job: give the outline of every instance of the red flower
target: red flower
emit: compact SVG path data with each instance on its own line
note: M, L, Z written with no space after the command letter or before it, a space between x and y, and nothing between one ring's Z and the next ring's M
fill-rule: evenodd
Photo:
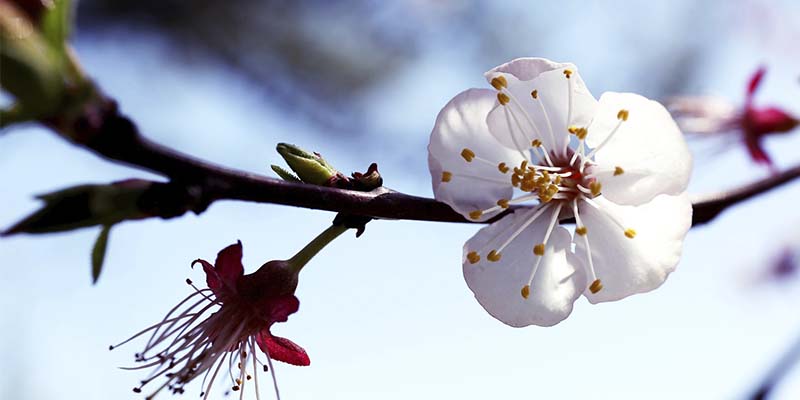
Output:
M256 336L256 343L272 359L300 366L310 365L310 360L305 350L290 340L272 335L269 328L276 322L284 322L288 320L288 316L296 312L299 307L299 300L292 294L281 294L263 293L252 288L252 282L248 282L243 272L241 241L236 244L231 245L219 252L214 266L202 259L195 260L192 265L200 263L205 271L207 284L223 307L235 308L242 314L241 319L248 319L248 315L256 317L254 323L260 329ZM254 278L265 278L262 274ZM239 288L240 284L243 288L241 294ZM249 291L249 295L243 295ZM295 286L290 289L294 291Z
M689 96L672 98L668 103L668 107L675 117L684 132L699 134L734 134L741 135L742 140L752 160L757 163L765 165L775 172L774 166L770 157L763 148L762 141L765 136L789 132L800 124L798 119L783 109L773 106L759 107L754 104L754 96L760 85L766 72L766 68L762 67L755 71L748 82L744 106L738 110L727 101L713 97L701 96Z
M195 292L170 311L161 322L146 329L123 343L148 332L152 334L144 350L136 355L136 361L145 364L131 369L153 368L152 374L133 390L138 393L144 385L160 377L167 379L150 397L166 387L175 393L183 393L185 385L196 377L204 375L204 398L209 396L210 389L222 366L227 366L229 371L220 376L230 376L232 390L244 390L244 384L253 378L258 389L256 370L252 375L247 372L249 365L255 370L259 364L266 371L271 369L271 359L295 365L309 365L310 361L306 351L290 340L273 335L270 330L274 323L287 321L288 316L298 311L299 301L293 294L297 284L297 274L290 269L286 261L271 261L265 264L255 273L244 275L242 263L242 246L239 242L220 251L214 265L200 259L193 262L201 264L206 274L207 289L197 289L188 279L187 282L195 288ZM266 355L266 365L258 358L256 346Z
M751 77L747 88L744 108L741 121L741 125L745 145L751 157L755 162L763 164L773 168L772 160L763 148L761 141L764 136L771 134L788 132L794 129L800 121L780 108L772 106L766 107L756 107L753 103L754 94L760 85L766 72L765 67L761 67Z

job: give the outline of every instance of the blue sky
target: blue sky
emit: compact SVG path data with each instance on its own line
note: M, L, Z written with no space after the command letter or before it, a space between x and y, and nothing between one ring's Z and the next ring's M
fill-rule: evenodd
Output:
M375 220L360 240L347 233L304 269L298 291L301 310L273 330L307 348L313 362L311 367L277 366L280 387L286 399L505 398L523 396L535 398L736 398L744 395L800 332L800 315L795 311L800 289L794 282L766 283L760 278L776 250L800 234L795 206L800 186L792 184L729 210L712 224L690 231L681 265L660 290L595 307L580 299L572 316L554 328L510 328L494 320L476 303L461 276L461 246L478 228L470 225ZM105 269L97 287L90 284L89 254L97 229L44 236L23 236L0 240L0 256L7 270L0 282L0 397L11 399L128 399L141 374L116 369L132 363L139 341L109 353L107 346L160 319L169 308L190 293L184 278L202 281L201 271L188 268L194 258L213 259L217 251L239 239L243 241L245 269L250 272L267 260L288 257L329 224L333 214L272 205L219 201L201 216L189 215L170 221L150 220L123 224L113 229ZM437 112L456 92L485 84L480 73L507 59L475 61L473 44L432 42L421 57L362 99L372 135L362 148L346 148L297 115L274 109L242 79L215 65L182 65L169 56L169 46L152 36L130 36L119 30L100 37L79 37L76 45L87 69L151 138L193 155L228 166L266 174L270 163L280 163L273 145L286 140L320 152L342 171L360 170L377 160L389 187L413 194L431 196L425 146ZM536 48L546 54L528 54L521 44L517 56L540 56L576 63L592 92L651 90L636 71L638 51L669 52L678 16L669 7L627 5L619 8L543 7L549 17L573 23L554 33L564 38ZM747 25L737 8L718 1L707 28L698 26L695 40L707 43L706 73L692 79L698 92L718 93L738 102L748 74L762 61L771 68L760 96L798 111L798 62L786 51L787 21L796 21L797 7L781 2L775 25L763 31ZM38 207L32 195L80 183L155 176L106 162L35 126L10 130L0 138L1 227ZM720 189L762 177L766 172L751 165L740 148L712 160L698 160L692 193ZM768 145L781 166L796 163L800 135L770 139ZM776 398L795 398L800 392L799 376L783 384ZM526 6L503 5L521 20L542 18Z

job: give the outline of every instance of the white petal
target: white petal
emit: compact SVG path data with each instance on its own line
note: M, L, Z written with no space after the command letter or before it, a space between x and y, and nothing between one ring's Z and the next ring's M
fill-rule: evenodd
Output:
M628 120L622 122L619 129L604 146L597 151L595 159L598 166L586 170L590 173L595 173L602 185L604 196L615 203L636 205L646 203L659 194L675 195L685 191L692 168L692 158L687 145L678 127L667 110L659 103L635 94L625 93L604 93L601 97L597 114L589 129L586 143L593 147L600 145L619 122L617 118L618 112L623 109L629 111ZM625 173L614 176L615 167L620 167Z
M623 229L613 223L605 213L584 202L580 202L579 211L582 221L589 231L587 235L592 252L592 259L597 277L603 283L603 289L594 295L588 290L584 293L591 303L618 300L633 294L647 292L660 286L675 268L680 259L683 240L691 225L692 206L686 193L676 196L660 195L648 203L638 206L620 206L600 197L593 199L613 215L625 226L635 230L636 234L633 239L626 237ZM580 257L585 257L586 251L582 240L577 240L576 254Z
M503 107L499 104L490 112L487 122L494 136L507 146L514 147L513 134L523 138L517 142L523 142L527 145L534 139L540 139L549 151L557 155L562 155L570 140L570 135L567 128L573 125L583 128L589 124L595 113L597 102L591 94L573 64L552 64L558 68L541 72L529 80L521 80L515 75L490 71L487 76L503 75L507 82L507 92L512 100ZM572 71L568 80L565 74L566 70ZM536 100L531 94L535 90L537 94ZM523 76L532 76L531 72ZM570 100L570 86L572 95Z
M523 160L521 154L498 143L489 132L485 120L496 99L494 92L489 90L471 89L459 94L446 105L439 114L432 132L428 148L429 154L429 168L431 173L435 198L446 203L459 213L466 216L472 211L485 209L494 206L499 199L509 199L513 192L510 180L510 175L501 173L496 165L503 161L510 167L518 166ZM472 150L476 156L490 161L494 164L488 164L474 159L469 163L460 155L464 148ZM452 173L450 182L442 182L442 176L445 171ZM482 215L481 220L489 219L494 213Z
M505 324L516 327L531 325L548 326L554 325L566 318L572 311L574 301L579 297L586 284L584 269L580 261L570 250L571 234L565 229L557 226L553 231L530 289L530 296L526 299L522 297L521 290L528 280L537 256L533 255L533 247L542 241L550 218L547 211L535 221L501 252L502 256L498 262L489 262L485 256L490 250L495 249L523 222L532 215L530 211L518 211L482 229L464 245L463 273L467 284L486 311ZM470 251L477 251L481 257L479 263L471 264L466 257Z
M540 73L564 68L572 64L564 63L559 63L543 58L518 58L506 63L498 66L486 72L484 75L489 83L490 81L501 73L513 75L519 80L526 81L536 78Z

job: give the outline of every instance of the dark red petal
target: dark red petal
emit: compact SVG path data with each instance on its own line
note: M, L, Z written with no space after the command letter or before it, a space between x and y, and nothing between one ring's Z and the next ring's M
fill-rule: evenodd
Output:
M306 366L310 365L310 358L303 348L288 339L271 335L268 329L263 329L257 336L256 341L263 352L268 355L271 359L284 362L293 365L302 366Z
M752 97L759 86L766 72L766 67L760 66L754 73L751 77L748 84L746 96L748 104L752 99Z
M277 297L268 299L259 304L259 309L260 309L267 313L270 324L277 322L284 322L288 320L288 316L298 311L299 307L299 300L293 295Z
M217 276L226 287L232 292L236 292L236 284L239 278L243 277L243 266L241 261L242 257L242 244L238 240L237 243L229 246L219 252L215 262L215 271Z
M748 130L758 136L774 133L783 133L793 130L798 124L798 120L791 115L779 108L775 107L756 108L752 107L747 110L745 116L746 120L744 122Z
M221 282L218 278L213 266L208 262L202 259L198 259L192 262L192 268L195 264L200 263L203 269L206 274L206 282L208 287L213 291L216 296L220 296L220 290L222 286Z
M751 157L751 159L757 163L766 165L771 167L772 163L771 159L763 148L759 138L752 136L747 136L745 139L745 144L748 151Z

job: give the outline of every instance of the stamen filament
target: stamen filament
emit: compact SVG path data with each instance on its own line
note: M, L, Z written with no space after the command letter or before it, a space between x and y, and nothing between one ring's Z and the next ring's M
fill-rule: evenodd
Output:
M534 165L528 165L528 168L532 170L542 170L552 172L557 172L563 170L563 168L561 167L549 166L545 166L533 164ZM567 176L571 175L570 174L570 173L556 173L556 175Z
M554 167L554 164L550 158L547 150L543 144L539 145L541 146L537 146L533 147L533 151L536 152L537 156L541 159L541 157L539 157L539 152L540 150L543 155L543 157L548 166L553 167Z
M573 108L573 80L568 75L566 81L567 79L568 85L567 84L568 92L568 106L566 119L565 126L570 126L571 124ZM565 145L562 151L566 151L566 149L569 145L569 141L565 141ZM574 160L570 162L571 166Z
M546 247L553 229L557 223L560 212L563 204L559 202L552 215L542 243ZM545 255L536 257L534 266L531 271L529 278L527 282L527 286L531 285L540 264Z
M586 250L586 255L588 260L588 264L589 274L592 282L598 279L597 278L593 264L592 255L588 238L588 232L586 227L583 223L579 215L577 201L575 198L572 203L573 207L573 212L575 219L577 228L584 228L584 234L578 236L582 236Z
M543 205L538 208L534 215L529 218L511 235L498 247L497 251L498 253L502 252L504 248L508 246L511 242L529 226L548 208L549 208L550 204L549 203Z
M533 120L528 112L525 107L523 107L521 103L512 92L505 87L504 91L509 97L514 104L521 110L523 115L533 130L534 130L538 137L541 137L541 131L538 126ZM520 127L522 129L518 121L517 122Z
M555 146L556 144L555 135L547 112L545 107L544 106L541 98L539 98L536 102L538 103L543 114L547 125L548 126L549 134L551 141L551 143ZM538 97L542 97L540 93Z
M516 132L513 128L511 122L511 118L513 118L519 129L519 133L523 136L527 143L527 136L524 131L516 116L508 107L504 107L504 114L506 118L506 122L509 128L511 137L515 147L525 160L531 161L529 156L524 149L524 148L518 141Z
M596 202L589 198L582 196L582 198L585 202L593 207L599 211L604 215L611 221L620 228L627 237L632 239L636 234L634 230L622 224L606 207L601 204Z
M618 131L622 124L626 120L619 119L617 124L613 129L600 144L593 149L585 158L590 159L601 149L607 144Z
M264 351L267 357L268 368L271 374L273 382L274 389L276 396L276 400L280 400L280 393L278 388L276 376L271 357L266 349L264 349Z
M515 227L525 223L527 221L527 217L523 217L516 221L516 224L511 224L503 229L491 238L480 248L474 252L478 254L483 254L494 245L498 238L505 236L508 232L512 231ZM523 211L527 213L531 215L537 212L538 208L533 208Z
M497 179L486 177L474 175L466 174L455 173L451 172L451 179L455 177L470 179L505 185L509 185L509 181L498 178Z
M574 165L575 162L578 157L580 157L582 162L580 163L582 164L585 157L583 156L584 148L584 144L585 140L584 139L580 139L578 146L577 151L575 151L569 163L569 165Z
M253 377L256 396L256 400L260 400L259 388L258 383L258 373L257 362L255 338L251 337L249 341L250 346L252 355L253 363Z

